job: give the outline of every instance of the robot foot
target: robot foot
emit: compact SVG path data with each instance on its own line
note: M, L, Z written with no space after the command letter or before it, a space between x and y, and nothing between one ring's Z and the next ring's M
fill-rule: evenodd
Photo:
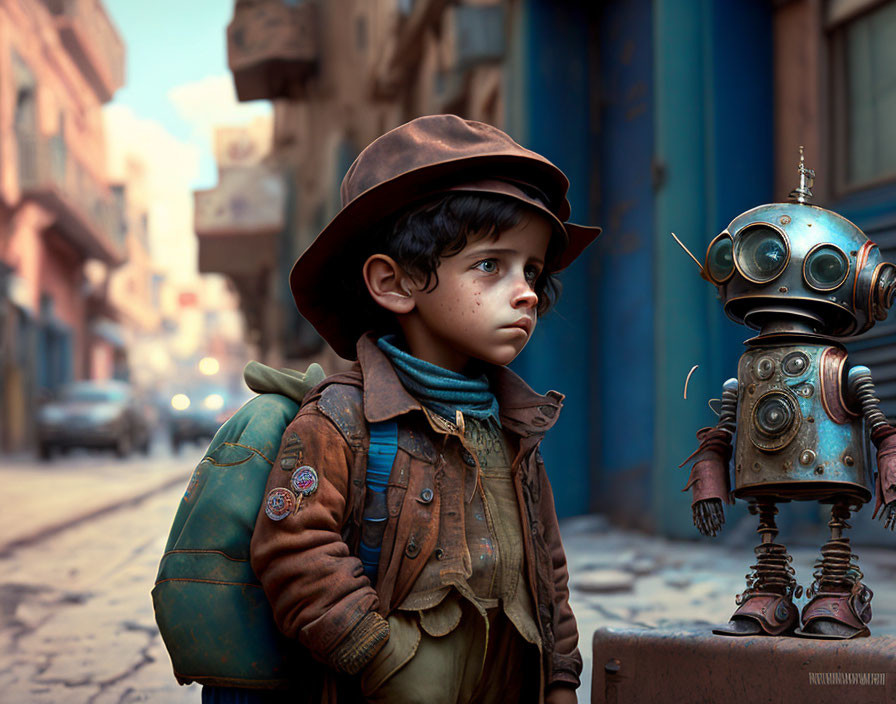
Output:
M720 635L739 636L747 636L766 635L775 636L792 634L798 622L799 612L789 596L772 593L752 593L737 609L726 626L713 629L713 633Z
M870 621L872 615L870 602L873 594L866 586L860 584L860 588L853 593L818 593L804 608L802 614L802 627L796 630L796 635L809 638L828 639L845 639L868 636L870 631L867 625Z

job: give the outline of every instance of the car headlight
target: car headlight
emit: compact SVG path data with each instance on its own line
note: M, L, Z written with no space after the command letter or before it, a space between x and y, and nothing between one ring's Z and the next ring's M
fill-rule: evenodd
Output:
M119 409L114 407L99 407L91 411L90 416L92 421L98 424L109 424L116 420L119 416Z
M41 409L40 416L40 420L45 423L52 424L58 424L63 423L66 419L66 413L61 409L57 407L48 406Z
M205 397L203 401L203 406L207 409L213 411L217 411L223 408L224 400L220 394L212 393Z

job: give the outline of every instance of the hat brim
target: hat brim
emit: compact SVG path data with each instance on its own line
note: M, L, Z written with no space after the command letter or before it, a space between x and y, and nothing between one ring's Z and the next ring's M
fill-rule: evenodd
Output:
M568 267L600 233L601 228L562 222L561 217L568 216L569 207L565 197L568 182L562 172L548 162L542 163L514 154L500 155L490 154L444 162L398 175L369 189L344 206L297 260L290 273L290 287L299 311L342 358L354 360L356 341L370 324L347 309L342 283L346 278L333 268L343 265L344 258L361 233L370 229L372 225L425 198L449 191L489 192L512 198L538 210L566 235L566 246L548 267L553 273ZM542 185L547 197L559 206L557 214L542 203L523 194L510 192L506 188L468 185L478 181L486 164L489 176Z

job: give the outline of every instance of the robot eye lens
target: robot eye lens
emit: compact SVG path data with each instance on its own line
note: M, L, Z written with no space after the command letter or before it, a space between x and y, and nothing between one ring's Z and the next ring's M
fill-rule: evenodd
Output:
M807 258L804 267L804 277L809 286L818 290L831 290L839 286L846 279L849 269L849 262L845 254L833 245L823 245L813 250Z
M707 268L710 276L714 281L719 282L725 281L733 271L734 267L732 248L732 241L729 236L721 236L711 245L707 254Z
M741 271L748 280L757 283L763 283L768 282L777 277L786 267L789 256L789 250L786 242L782 234L768 226L756 225L745 230L739 235L734 247L734 254Z

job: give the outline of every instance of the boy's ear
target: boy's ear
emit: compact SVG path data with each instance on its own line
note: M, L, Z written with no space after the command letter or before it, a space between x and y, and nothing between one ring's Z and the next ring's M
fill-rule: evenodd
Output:
M398 264L390 256L383 254L374 254L367 259L363 267L363 277L368 290L371 296L377 304L395 314L408 314L415 308L415 300L409 288L409 278Z

